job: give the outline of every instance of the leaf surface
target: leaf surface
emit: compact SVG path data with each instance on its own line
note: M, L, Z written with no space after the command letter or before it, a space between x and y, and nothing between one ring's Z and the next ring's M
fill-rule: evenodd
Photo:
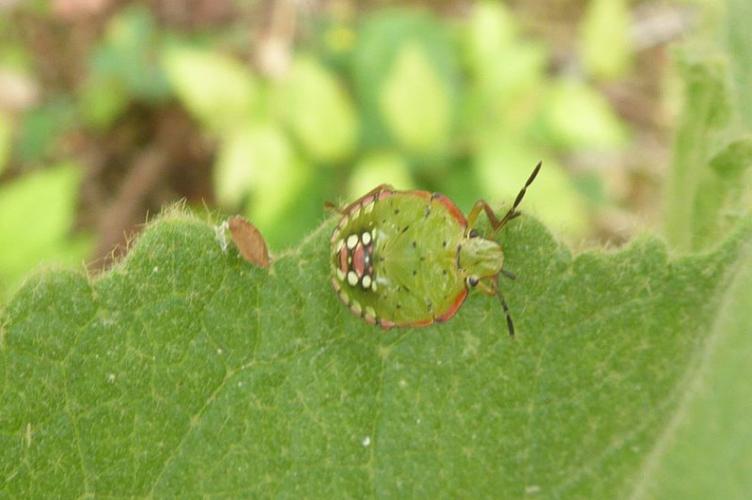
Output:
M467 496L624 497L633 494L655 447L679 410L687 384L726 307L727 282L748 250L752 227L744 224L729 240L710 253L670 260L661 242L645 237L616 253L588 252L574 257L531 218L518 218L503 234L507 267L519 276L503 288L517 326L517 339L507 338L503 314L496 299L474 293L452 321L423 329L382 331L355 318L337 300L329 285L329 220L296 250L279 256L268 271L250 266L233 251L222 253L211 226L177 213L153 222L121 264L93 282L73 271L45 273L23 287L4 312L0 337L0 486L9 497L105 495L166 496Z

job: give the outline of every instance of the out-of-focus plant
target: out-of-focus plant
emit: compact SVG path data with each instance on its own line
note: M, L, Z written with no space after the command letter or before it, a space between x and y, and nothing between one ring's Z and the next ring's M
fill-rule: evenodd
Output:
M213 197L223 211L246 213L277 249L295 242L324 216L323 201L344 202L382 182L448 193L465 211L481 196L497 207L510 202L535 163L542 158L546 166L526 207L562 234L581 236L588 232L590 211L605 200L588 195L593 178L581 179L562 168L561 159L574 152L618 152L628 143L626 127L587 77L614 78L629 70L629 46L624 36L626 8L596 1L585 16L580 45L586 72L550 74L552 51L540 40L525 34L518 20L502 3L478 2L461 18L441 17L430 11L407 7L366 10L361 14L333 9L306 26L306 41L292 51L288 72L268 77L249 64L248 44L213 31L183 31L160 24L151 10L136 4L116 11L91 49L74 92L49 92L15 119L0 115L0 165L43 166L70 157L70 150L61 147L68 133L84 129L105 137L137 109L159 110L179 103L214 150L212 171ZM616 61L603 55L616 49ZM78 184L68 184L73 199ZM17 59L28 62L33 58L27 54ZM71 227L66 222L55 235Z
M752 141L748 132L737 125L742 118L732 104L733 98L728 83L728 60L719 54L712 56L699 56L685 51L680 53L680 67L684 82L684 102L674 145L675 155L666 189L666 204L665 227L667 237L674 247L683 251L696 250L711 245L749 213L752 177Z
M236 65L229 75L224 56L188 49L168 49L164 58L167 73L179 99L221 143L214 177L219 201L230 210L243 206L276 247L294 241L277 237L283 226L292 222L281 218L281 213L309 219L311 226L317 219L295 209L296 205L328 196L354 195L353 185L365 189L364 179L384 182L394 178L401 184L450 193L467 209L473 198L484 197L498 206L512 198L537 160L546 160L546 170L529 205L548 223L571 234L583 234L588 226L586 210L589 201L557 161L558 154L584 150L617 151L626 144L625 128L603 97L581 77L550 78L545 72L551 56L544 44L524 38L513 17L499 3L477 3L466 22L454 24L443 22L427 12L408 9L385 9L359 20L322 23L317 51L310 50L295 56L288 75L261 83L251 69ZM336 184L315 192L330 167L337 167Z
M0 293L0 298L13 291L21 279L28 270L43 261L51 264L82 265L91 247L91 238L85 235L71 236L70 232L74 224L77 190L81 177L81 170L75 164L61 164L25 175L9 185L0 187Z
M11 127L10 121L4 114L0 112L0 175L5 167L10 153L12 128Z
M580 44L583 64L588 72L597 78L608 79L613 79L623 76L631 64L632 52L629 39L630 15L627 0L593 0L588 3L587 10L582 24Z
M139 101L154 105L164 101L171 93L158 59L161 33L149 10L139 6L133 6L122 11L110 21L101 41L94 49L89 60L88 74L81 84L77 102L80 115L84 124L100 129L107 129L122 113L130 102Z

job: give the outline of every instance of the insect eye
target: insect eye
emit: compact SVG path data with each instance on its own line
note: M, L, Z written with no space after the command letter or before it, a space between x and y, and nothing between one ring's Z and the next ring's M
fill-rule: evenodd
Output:
M471 229L468 235L471 238L475 238L479 236L479 234L477 230L475 229Z
M468 276L466 280L468 286L473 287L475 287L479 282L479 278L476 276Z

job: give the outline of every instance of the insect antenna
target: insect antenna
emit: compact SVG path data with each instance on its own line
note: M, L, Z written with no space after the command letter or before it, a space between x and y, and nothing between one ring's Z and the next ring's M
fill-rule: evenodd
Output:
M510 312L509 308L505 300L500 288L499 283L499 273L496 276L496 295L501 305L505 315L508 329L509 336L513 338L515 337L515 330L513 321Z
M508 221L522 214L516 210L524 198L527 189L535 179L539 172L542 166L542 161L539 161L536 165L532 172L517 196L512 206L509 210L499 222L494 229L497 231L501 229Z

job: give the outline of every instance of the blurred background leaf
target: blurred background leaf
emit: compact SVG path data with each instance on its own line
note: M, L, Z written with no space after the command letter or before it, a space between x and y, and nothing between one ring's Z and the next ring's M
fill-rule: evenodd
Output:
M0 113L0 174L2 174L10 155L11 139L12 130L10 121L4 114Z
M178 46L169 46L162 57L167 77L180 101L197 120L210 131L219 134L230 131L248 121L257 110L259 95L258 83L252 73L237 60L208 50Z
M427 12L402 9L390 9L368 15L363 22L352 58L354 84L364 115L364 142L368 147L404 146L407 153L424 154L438 153L447 146L447 135L451 129L452 106L457 76L456 62L446 27Z
M40 262L52 264L81 265L91 248L91 237L72 234L75 218L76 192L81 180L81 172L77 165L70 163L54 166L27 174L8 185L0 187L0 235L0 296L5 296L17 287L25 273Z
M727 13L724 18L725 24L726 46L731 57L731 62L734 79L738 93L738 103L740 107L740 114L747 128L752 128L752 43L749 36L749 21L752 17L752 4L746 0L726 0L725 5Z
M350 96L346 93L335 75L312 56L299 56L294 62L287 79L277 97L275 107L279 108L294 136L312 159L325 164L338 163L349 158L353 154L358 136L358 122Z
M543 159L546 167L526 201L525 210L536 214L558 235L576 245L621 244L646 227L664 227L675 249L699 248L715 240L749 212L750 175L745 158L750 43L745 33L746 2L727 0L723 8L711 0L674 3L585 0L550 2L443 1L438 3L329 1L315 2L206 0L178 1L51 0L0 4L0 187L9 189L28 175L70 161L79 182L66 184L73 214L54 234L87 234L92 241L84 258L93 269L105 267L121 255L148 215L179 199L198 212L246 214L264 232L274 252L294 245L324 218L323 201L347 202L381 183L446 193L465 211L480 197L501 210L509 204L536 162ZM29 259L21 275L48 258ZM687 39L676 58L670 42Z
M624 0L591 0L588 4L584 18L582 22L580 40L583 62L587 72L597 78L608 79L620 78L629 68L631 62L632 52L630 45L630 25L631 21L628 2Z

